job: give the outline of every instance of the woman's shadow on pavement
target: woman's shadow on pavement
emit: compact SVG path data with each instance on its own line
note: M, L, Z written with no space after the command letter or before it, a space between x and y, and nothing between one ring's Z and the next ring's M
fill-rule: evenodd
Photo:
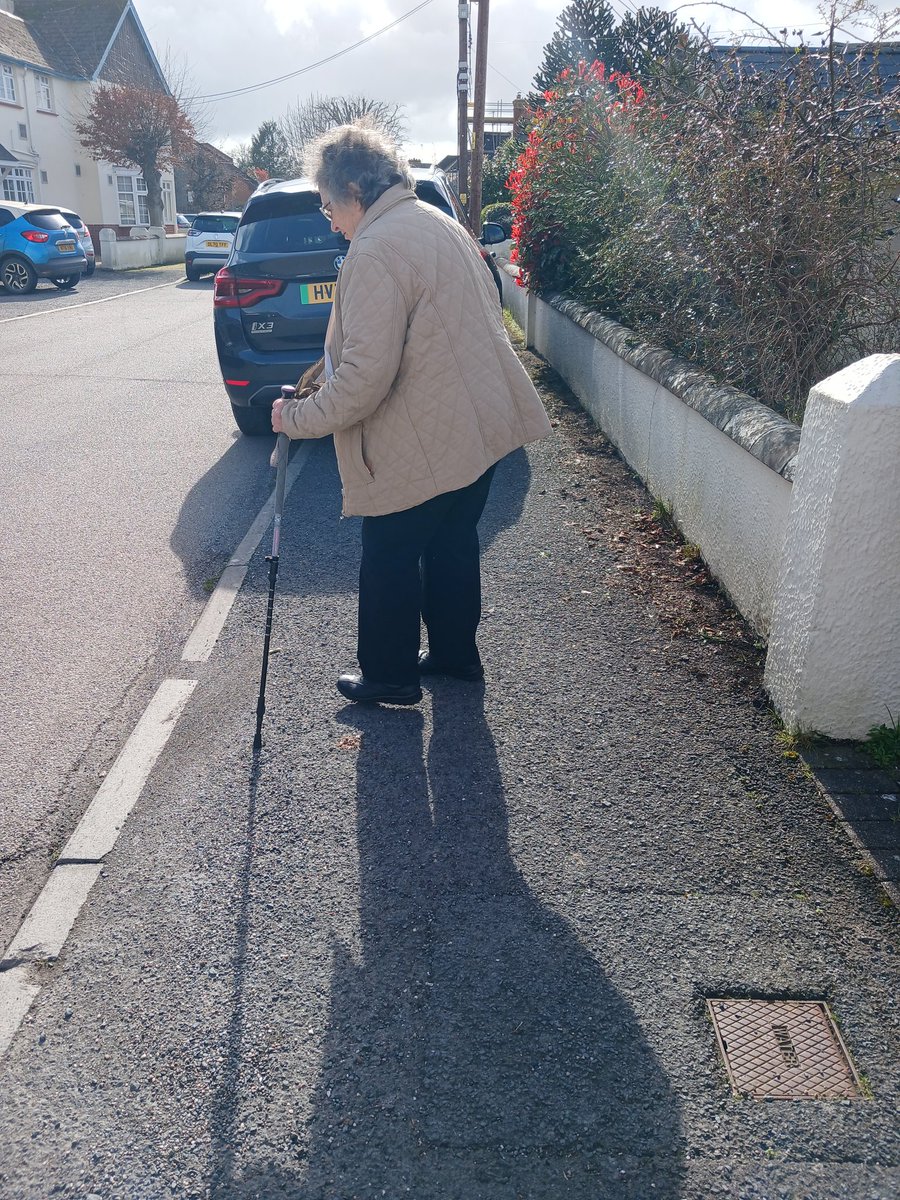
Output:
M683 1154L678 1103L633 1013L567 924L532 893L510 854L505 790L479 689L440 680L433 687L433 733L425 755L420 712L348 707L342 717L360 733L357 793L362 962L355 961L343 944L334 944L329 1023L311 1116L293 1165L235 1163L223 1152L211 1194L219 1200L255 1196L329 1200L410 1196L420 1200L555 1200L561 1197L626 1200L679 1196Z

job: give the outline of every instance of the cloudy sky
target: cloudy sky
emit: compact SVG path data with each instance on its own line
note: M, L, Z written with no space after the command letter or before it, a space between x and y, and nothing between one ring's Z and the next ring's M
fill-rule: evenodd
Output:
M188 66L194 88L203 96L265 82L319 61L372 34L416 7L422 0L135 0L136 8L160 59L167 51ZM457 0L430 0L422 9L367 44L291 80L229 98L209 100L206 139L225 145L248 140L262 121L280 116L288 107L311 94L360 94L404 105L408 130L407 153L429 160L453 151L456 143L455 85L458 39ZM517 91L527 92L566 0L493 0L490 8L487 101L511 101ZM658 0L658 7L681 10L683 20L696 19L721 42L765 40L745 16L714 6ZM821 27L815 0L736 0L732 3L769 27L803 27L810 35ZM619 13L641 0L612 0ZM882 12L894 6L883 0L875 0Z

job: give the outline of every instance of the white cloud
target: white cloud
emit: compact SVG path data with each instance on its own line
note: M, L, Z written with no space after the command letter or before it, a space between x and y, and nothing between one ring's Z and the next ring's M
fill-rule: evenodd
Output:
M374 32L415 6L416 0L256 0L194 0L176 5L170 0L136 0L137 10L159 56L169 47L186 62L200 94L217 93L281 76L326 57ZM248 140L262 121L280 116L291 104L312 94L361 94L403 105L407 114L409 152L430 158L432 146L438 158L454 149L456 140L455 80L458 49L457 0L436 0L388 32L328 64L283 83L234 98L210 102L208 138L233 142ZM527 92L566 0L493 0L490 14L487 101L511 100L518 91ZM770 27L803 27L812 34L818 19L815 0L736 0L735 5ZM680 9L683 19L695 19L726 41L737 31L746 40L762 40L746 17L706 4L701 8ZM638 5L644 0L611 0L618 12ZM678 0L656 0L661 8L679 9ZM878 0L880 10L891 6Z

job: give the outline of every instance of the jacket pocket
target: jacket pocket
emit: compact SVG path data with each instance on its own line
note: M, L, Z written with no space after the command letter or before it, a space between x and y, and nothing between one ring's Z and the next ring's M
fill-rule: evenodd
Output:
M363 453L363 428L362 423L358 423L340 434L342 444L341 449L345 452L347 460L354 478L367 484L372 482L374 477L365 460Z

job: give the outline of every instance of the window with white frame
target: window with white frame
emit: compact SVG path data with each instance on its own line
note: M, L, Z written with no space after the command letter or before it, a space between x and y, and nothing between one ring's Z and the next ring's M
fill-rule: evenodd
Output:
M43 74L35 74L36 81L37 99L38 108L45 111L53 111L53 101L50 77Z
M165 224L175 224L175 208L173 190L171 181L165 180L162 183L163 216Z
M33 187L33 173L31 169L23 167L7 168L3 178L3 190L4 198L8 201L27 204L36 202Z
M116 174L116 179L120 217L120 224L124 226L150 226L150 219L147 195L148 191L146 182L141 175ZM175 205L171 181L163 180L162 187L163 221L167 224L175 224Z
M137 194L138 216L138 224L149 226L150 223L147 199L148 188L146 183L142 176L138 176L135 181Z
M134 193L134 178L130 176L116 175L118 196L120 224L124 226L132 226L136 224L136 207Z
M150 225L147 201L147 186L142 176L118 174L116 178L120 216L120 224L124 226Z
M15 80L12 66L4 63L0 69L0 100L4 100L16 103L16 95Z

